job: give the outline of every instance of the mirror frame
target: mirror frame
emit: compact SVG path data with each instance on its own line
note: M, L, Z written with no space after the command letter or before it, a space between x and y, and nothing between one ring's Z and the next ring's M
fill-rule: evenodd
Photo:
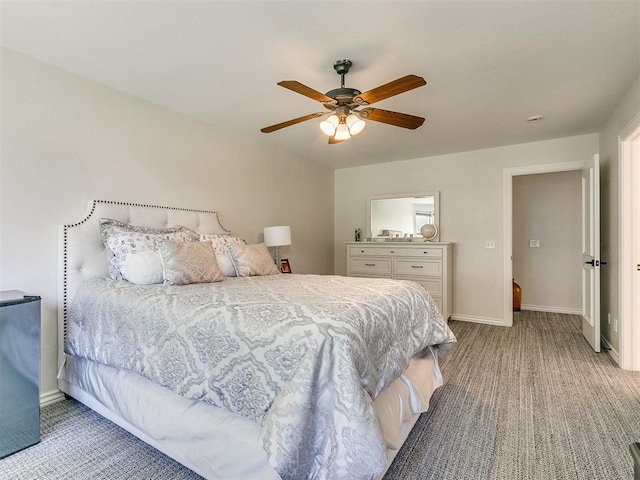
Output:
M440 225L439 202L439 191L432 191L430 192L412 192L396 194L376 195L367 197L367 234L364 238L372 238L371 225L371 206L372 200L391 199L400 198L415 197L434 196L434 223L438 229L438 235L431 241L436 242L440 242Z

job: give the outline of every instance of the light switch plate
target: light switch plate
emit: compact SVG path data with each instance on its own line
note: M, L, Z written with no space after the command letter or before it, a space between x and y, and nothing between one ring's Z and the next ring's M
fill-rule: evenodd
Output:
M529 240L529 247L532 248L539 248L540 246L540 241L538 240Z

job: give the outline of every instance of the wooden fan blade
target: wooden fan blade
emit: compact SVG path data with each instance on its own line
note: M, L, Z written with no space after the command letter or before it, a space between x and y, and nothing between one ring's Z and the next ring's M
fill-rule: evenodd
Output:
M260 132L266 133L270 133L283 128L290 126L312 119L317 118L323 115L328 112L317 112L308 115L277 124L262 128Z
M368 105L422 86L426 85L424 78L411 74L393 81L363 93L354 97L353 102L362 105Z
M330 97L307 86L297 81L282 81L277 83L278 85L308 97L314 100L318 101L322 103L336 103L336 101Z
M344 142L346 140L339 140L335 139L333 136L328 138L328 144L336 144Z
M358 112L362 118L374 121L392 125L409 129L415 129L421 126L425 120L424 118L401 113L369 107Z

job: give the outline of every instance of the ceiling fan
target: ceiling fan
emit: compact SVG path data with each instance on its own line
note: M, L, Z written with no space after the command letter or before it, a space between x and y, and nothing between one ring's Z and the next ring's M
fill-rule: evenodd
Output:
M345 76L353 64L350 60L345 59L334 62L334 69L341 77L341 86L324 94L296 81L289 80L278 82L278 85L320 102L328 111L314 113L260 129L264 133L268 133L309 120L327 115L330 116L320 123L320 128L329 138L329 144L339 143L362 131L366 124L364 120L370 120L409 129L416 129L424 123L425 119L421 117L370 107L368 105L422 86L426 85L426 81L421 77L410 74L398 79L363 93L356 89L345 87Z

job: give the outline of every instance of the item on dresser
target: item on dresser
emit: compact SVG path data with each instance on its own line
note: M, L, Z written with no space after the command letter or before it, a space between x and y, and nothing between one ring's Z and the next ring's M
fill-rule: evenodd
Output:
M420 233L422 236L425 242L430 241L437 237L438 233L438 229L436 225L432 224L424 224L420 229Z
M428 291L440 310L445 320L450 318L452 311L452 276L453 244L445 242L431 242L427 244L422 243L404 242L394 245L373 245L367 246L353 242L347 242L347 276L389 278L414 281L420 284Z
M121 279L109 279L108 257L101 244L97 218L107 217L151 228L169 228L178 223L201 234L231 234L219 224L216 212L93 201L84 220L61 227L59 388L207 479L249 478L276 479L300 478L381 477L428 403L433 392L442 382L436 356L446 351L456 339L440 316L433 300L416 284L386 279L361 279L322 275L261 275L227 278L221 282L184 285L137 285ZM412 382L415 368L424 382Z

